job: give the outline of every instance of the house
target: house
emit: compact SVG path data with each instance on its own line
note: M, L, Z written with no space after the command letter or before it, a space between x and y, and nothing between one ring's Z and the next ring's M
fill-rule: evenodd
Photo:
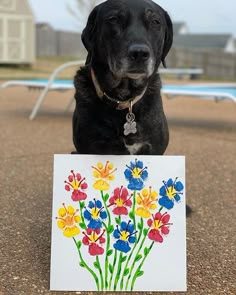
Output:
M185 22L173 22L173 30L174 36L180 34L187 34L188 32L188 28Z
M6 1L0 1L0 64L30 64L34 62L35 58L35 27L33 14L30 6L27 0L10 0Z
M185 48L192 49L211 50L215 50L228 53L234 53L236 52L236 48L233 36L230 34L179 34L174 36L173 48Z

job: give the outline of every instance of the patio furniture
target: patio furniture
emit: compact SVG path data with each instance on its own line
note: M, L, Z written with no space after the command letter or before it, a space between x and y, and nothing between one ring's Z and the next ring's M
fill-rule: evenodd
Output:
M215 101L230 100L236 103L236 84L223 83L219 84L213 83L208 84L203 84L181 85L164 85L162 88L162 94L164 94L169 98L174 98L180 96L188 96L209 99L214 99ZM68 62L61 65L52 73L48 80L46 79L20 80L14 80L8 81L0 85L1 88L4 88L12 86L24 86L30 89L37 89L41 90L40 95L29 117L30 120L33 120L36 116L49 90L64 91L74 89L73 81L69 80L60 80L56 79L59 73L66 68L73 66L83 66L85 63L85 61L71 61L73 62ZM182 73L193 73L192 70L196 71L199 69L160 69L159 72L160 74L171 73L175 74ZM72 105L74 101L73 97L65 110L69 110Z
M236 83L211 83L207 84L202 84L180 85L164 85L162 89L162 94L164 94L169 98L183 97L184 96L199 98L204 99L209 99L214 100L217 102L227 100L234 101L232 102L236 103Z
M4 88L12 86L25 86L29 88L32 88L41 89L42 91L29 117L30 120L33 120L37 114L39 109L47 94L49 90L55 90L62 91L69 90L74 88L72 81L62 80L56 80L56 78L60 72L66 68L77 65L82 67L85 63L85 61L71 61L73 62L68 62L61 65L57 68L54 71L51 75L48 80L14 80L8 81L2 84L0 88Z

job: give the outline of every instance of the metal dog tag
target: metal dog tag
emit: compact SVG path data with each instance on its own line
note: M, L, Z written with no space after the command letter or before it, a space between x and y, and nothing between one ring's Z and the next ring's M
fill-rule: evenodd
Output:
M133 134L135 134L137 131L137 127L136 127L137 125L135 119L135 115L131 112L129 112L126 116L126 121L127 121L124 125L124 135L126 136L132 133Z

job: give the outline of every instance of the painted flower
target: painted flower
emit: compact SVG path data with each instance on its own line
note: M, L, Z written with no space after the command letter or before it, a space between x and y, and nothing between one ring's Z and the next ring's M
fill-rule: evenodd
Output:
M171 178L167 181L167 184L164 180L163 182L164 184L160 189L159 193L161 197L160 199L159 197L159 204L164 207L168 209L172 209L174 205L174 200L177 202L179 202L181 198L180 197L183 193L184 186L183 186L182 182L176 180L178 179L177 177L174 182Z
M130 220L128 223L123 221L120 225L120 229L117 224L117 228L114 230L113 235L117 240L113 245L116 250L126 253L130 251L131 249L130 244L131 244L135 243L136 239L136 237L134 236L136 233L136 231L134 231L134 225L129 223L131 222Z
M139 193L138 194L136 198L137 209L135 210L135 214L139 216L144 218L148 218L151 217L151 211L156 209L157 207L157 192L155 191L150 187L149 190L145 188Z
M152 219L149 219L147 222L148 226L152 228L151 229L148 233L148 236L150 240L161 243L163 242L163 235L167 235L169 232L169 225L171 225L171 223L169 223L170 217L170 215L166 213L162 214L159 212L152 216Z
M129 198L129 194L127 189L122 186L120 188L116 188L113 193L113 196L109 199L109 203L108 207L113 206L114 206L113 210L111 211L116 215L128 215L128 207L131 207L132 205L132 201L130 200L132 196L132 194Z
M101 201L94 199L94 201L90 201L88 205L88 208L90 209L85 209L84 214L84 218L89 221L88 228L90 228L94 230L96 230L102 227L102 220L107 218L107 214L106 211L102 210L105 208L102 205Z
M118 169L114 169L114 164L108 161L107 161L104 167L103 163L97 163L96 167L94 166L91 167L94 169L93 174L93 176L97 179L93 185L94 189L99 190L106 191L104 190L109 190L110 187L109 182L110 181L114 180L114 176L113 173Z
M103 246L101 245L105 243L105 238L103 237L105 230L103 230L102 234L100 228L95 230L91 229L92 228L87 228L86 232L83 232L84 236L82 240L82 243L87 246L88 246L88 251L91 256L93 256L102 255L104 252Z
M80 210L76 210L71 206L66 207L64 203L63 202L63 207L58 209L58 216L60 217L56 217L58 227L63 231L63 235L66 237L70 238L75 236L79 234L80 232L80 228L79 230L78 224L81 220L80 216L76 214Z
M66 185L65 186L65 190L68 191L72 191L72 193L71 197L73 201L78 201L85 200L87 197L87 195L84 191L86 190L88 186L86 182L85 183L85 178L81 178L83 177L78 173L76 175L72 169L71 171L71 173L68 177L68 181L64 181Z
M147 167L143 167L143 162L136 159L135 158L135 162L130 162L130 166L127 166L127 168L124 173L124 174L126 178L129 182L128 187L130 190L139 190L143 189L144 185L144 181L146 180L148 176Z

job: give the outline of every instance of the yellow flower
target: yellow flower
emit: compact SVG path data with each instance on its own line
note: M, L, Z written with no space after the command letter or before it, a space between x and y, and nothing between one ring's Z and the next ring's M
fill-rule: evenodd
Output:
M99 190L109 190L110 186L108 181L112 181L115 178L113 174L117 169L115 168L114 170L114 165L110 162L108 160L104 166L102 162L97 163L96 167L92 166L93 170L94 168L93 175L96 180L94 184L93 185L94 189Z
M63 207L58 210L58 215L60 216L56 218L58 227L63 231L64 236L70 238L75 236L79 234L80 232L80 230L78 226L77 225L81 220L80 216L79 216L75 214L79 211L77 210L75 210L72 206L68 206L67 209L65 205L63 202Z
M135 209L135 214L139 216L144 218L148 218L151 217L151 212L149 211L155 210L157 207L157 195L158 195L156 191L152 191L152 190L151 186L148 191L148 189L143 189L140 194L139 192L136 199L137 207L136 211Z

